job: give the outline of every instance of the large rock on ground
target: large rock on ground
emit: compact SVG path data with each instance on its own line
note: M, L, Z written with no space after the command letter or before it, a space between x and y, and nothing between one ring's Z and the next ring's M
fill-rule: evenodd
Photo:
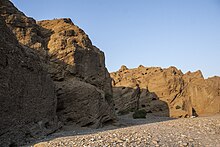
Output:
M162 115L168 115L172 117L185 117L195 115L206 115L219 113L220 111L219 82L220 84L219 77L215 77L204 80L201 70L193 73L189 72L184 74L179 70L174 67L170 67L166 69L164 69L157 67L151 67L149 68L142 66L137 67L139 68L129 69L123 65L120 70L116 72L111 73L111 77L113 78L113 99L115 104L115 108L119 111L123 111L132 109L135 105L135 101L132 97L136 84L139 84L142 90L140 101L140 106L147 110L147 112Z
M100 112L107 112L105 113L92 114L95 115L99 115L96 120L92 120L93 124L100 124L115 118L111 116L114 114L113 108L112 95L111 78L105 66L105 62L104 53L94 46L92 44L85 32L72 23L71 19L66 18L62 19L46 20L37 22L32 18L26 16L16 8L14 7L12 3L7 0L2 0L1 5L2 15L5 19L7 25L13 32L16 36L19 42L23 45L34 49L35 52L39 54L44 64L44 68L48 71L51 77L54 81L56 85L58 103L67 103L73 99L77 101L77 105L83 107L84 103L78 95L69 95L69 93L73 93L77 90L75 86L66 85L69 90L63 90L62 97L59 93L61 92L60 85L65 85L74 80L84 82L87 90L87 85L95 86L105 97L104 102L100 97L100 93L93 94L93 99L96 99L98 103L102 103L107 107L98 107ZM66 109L57 109L58 117L66 123L64 118L68 118L72 113L72 118L77 118L74 116L84 117L88 124L92 124L88 118L91 116L86 116L82 111L78 111L78 107L74 103L71 110L73 112L64 117ZM92 103L88 105L92 108L96 109L96 103ZM88 109L92 113L98 112L91 109ZM78 122L78 119L73 119L72 122ZM103 117L107 118L109 119L97 119ZM108 112L104 111L104 109L111 110Z
M0 146L7 146L20 145L38 137L49 134L57 129L57 125L56 108L57 101L56 96L54 90L55 87L52 81L45 71L43 70L39 56L34 53L31 49L20 46L11 30L6 26L4 19L0 16L0 61ZM0 8L2 8L1 4Z

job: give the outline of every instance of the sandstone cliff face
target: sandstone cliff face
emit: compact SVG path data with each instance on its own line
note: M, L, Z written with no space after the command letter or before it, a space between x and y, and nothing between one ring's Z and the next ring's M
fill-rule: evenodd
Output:
M38 55L35 54L31 49L27 48L22 48L18 43L16 38L11 31L6 25L3 18L0 16L0 61L0 146L6 146L25 143L37 137L45 135L50 133L57 129L57 125L56 108L57 101L56 96L54 90L54 85L51 79L43 69ZM2 9L2 4L0 6Z
M148 68L143 66L133 69L128 69L123 65L120 70L116 72L111 73L111 77L114 79L113 86L113 99L115 104L115 108L119 111L123 111L127 109L131 109L135 107L130 104L135 102L134 97L132 101L132 94L135 88L135 84L139 84L142 90L140 101L140 106L148 112L157 115L168 115L172 117L185 117L193 115L202 115L215 114L220 112L220 100L218 91L219 87L219 77L216 77L205 80L203 77L201 72L199 71L193 73L187 72L189 73L184 74L179 70L174 67L170 67L166 69L164 69L157 67L152 67ZM148 93L147 88L149 91Z
M191 100L192 102L192 106L197 110L198 114L216 114L214 113L220 112L220 95L219 91L220 77L211 77L213 78L204 79L201 72L199 71L198 71L194 73L186 73L183 77L186 82L189 82L186 84L188 84L185 91L186 91L187 95Z
M1 2L2 15L5 19L6 24L12 30L19 42L23 45L31 48L40 55L43 66L48 72L56 85L56 93L58 101L58 105L57 112L58 116L64 123L68 123L70 118L72 122L79 122L78 119L82 118L80 125L94 125L97 127L106 121L114 119L113 105L112 100L112 94L111 79L105 65L104 53L94 46L92 44L85 32L75 25L73 23L70 19L60 19L48 20L37 22L32 18L26 16L21 12L15 8L11 2L5 0ZM88 103L84 103L83 99L90 98L87 93L88 89L94 92L91 99L98 102L98 105L92 101L88 101ZM91 112L87 112L85 116L84 111L79 111L77 106L95 108L95 112L91 109L86 109ZM96 110L99 107L99 114ZM82 87L78 90L77 86ZM73 105L69 106L69 102ZM68 105L67 107L63 107ZM82 94L75 94L80 93Z
M206 112L211 114L215 113L217 108L219 108L219 113L220 111L220 77L215 76L215 77L208 78L206 81L206 84L210 86L208 89L209 92L211 96L210 95L209 103L213 104L208 107L206 107Z

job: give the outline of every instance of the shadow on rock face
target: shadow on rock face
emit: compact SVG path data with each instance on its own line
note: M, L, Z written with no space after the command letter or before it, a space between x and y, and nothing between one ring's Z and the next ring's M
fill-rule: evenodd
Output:
M19 44L11 30L5 24L4 20L0 15L0 47L0 56L2 60L0 62L0 130L0 146L19 145L30 141L35 138L49 134L55 131L58 127L58 122L56 114L56 105L57 101L54 89L55 88L54 84L41 65L40 57L32 51L32 50L28 48L24 48Z
M136 110L137 104L137 97L133 96L135 89L136 88L126 87L122 86L124 87L113 87L113 98L115 110L118 115L124 115L130 113L128 112L133 112ZM146 115L151 114L152 115L158 116L169 117L169 108L167 103L163 101L162 102L154 92L150 92L146 89L141 89L141 92L139 100L139 104L138 108L146 111Z

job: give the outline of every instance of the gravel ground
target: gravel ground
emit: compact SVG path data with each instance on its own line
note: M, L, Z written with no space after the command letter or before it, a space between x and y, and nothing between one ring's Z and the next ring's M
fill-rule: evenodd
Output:
M135 120L130 118L130 116L121 116L118 122L113 125L109 126L99 129L90 129L86 128L82 130L66 131L64 130L58 133L52 135L46 139L40 141L32 146L37 147L59 147L63 146L68 147L105 147L109 146L116 147L137 147L135 146L144 147L174 147L178 146L201 147L220 147L220 115L215 115L217 116L206 117L190 118L172 119L164 117L160 117L150 116L145 119Z

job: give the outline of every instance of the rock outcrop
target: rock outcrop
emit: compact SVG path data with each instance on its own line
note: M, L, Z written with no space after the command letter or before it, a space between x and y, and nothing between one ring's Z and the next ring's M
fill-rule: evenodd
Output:
M57 113L60 120L65 124L71 122L78 122L82 126L86 126L93 125L94 127L98 127L105 122L114 119L114 114L112 98L111 78L105 66L105 62L104 53L94 46L92 44L85 32L72 23L71 19L66 18L62 19L46 20L37 22L32 18L28 17L13 6L13 4L7 0L3 0L1 3L2 17L4 17L7 26L11 29L22 46L32 48L40 57L44 68L49 74L53 80L56 86L56 94L58 102ZM84 110L78 108L87 108L87 113L84 113ZM85 103L84 99L91 99ZM76 87L81 87L80 89Z
M134 108L134 104L136 100L132 96L136 84L139 84L142 90L140 101L140 106L148 112L153 114L162 116L167 115L171 117L186 117L194 115L204 115L215 114L220 112L220 95L219 86L220 82L219 77L215 77L207 79L204 79L201 71L193 72L194 73L189 72L184 75L181 71L174 67L170 67L166 69L164 69L157 67L150 67L148 68L141 65L137 68L129 69L123 65L119 71L111 73L111 77L113 78L113 99L115 104L115 108L118 112L122 112L130 110Z
M59 85L58 90L59 101L58 105L58 109L57 113L61 120L65 120L64 122L67 124L77 123L81 126L91 126L95 128L102 126L102 123L106 122L110 120L114 117L111 106L110 108L108 101L107 103L105 92L92 85L72 78L64 82L56 84Z
M48 75L43 69L39 56L29 48L24 48L20 46L16 38L11 31L6 25L4 19L0 16L0 85L0 146L13 146L22 144L30 141L40 136L46 135L56 130L58 126L56 112L57 99L54 90L55 87L52 81ZM0 11L2 15L2 2L1 0Z

